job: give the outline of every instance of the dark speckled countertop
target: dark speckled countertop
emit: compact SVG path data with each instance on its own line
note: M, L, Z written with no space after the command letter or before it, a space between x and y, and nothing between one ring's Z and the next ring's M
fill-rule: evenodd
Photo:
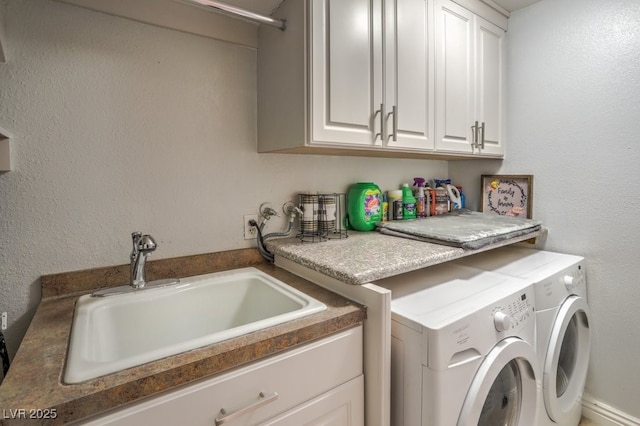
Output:
M17 353L7 376L0 387L0 423L8 425L19 424L67 424L179 386L205 378L351 327L363 322L366 316L365 308L286 271L265 262L255 248L153 261L148 263L147 276L149 280L172 277L183 277L251 266L259 269L326 304L326 311L215 344L158 360L74 385L63 384L61 379L63 372L75 303L79 296L96 288L120 285L128 281L129 265L125 265L52 275L42 277L43 298ZM26 418L34 409L53 410L56 419L12 419L19 410L25 410Z

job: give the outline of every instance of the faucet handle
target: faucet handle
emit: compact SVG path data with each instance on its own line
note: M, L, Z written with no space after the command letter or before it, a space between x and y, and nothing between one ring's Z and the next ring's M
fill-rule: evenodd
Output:
M139 251L148 252L154 251L157 247L157 244L155 240L151 235L146 234L141 236L139 240L137 242L137 248Z

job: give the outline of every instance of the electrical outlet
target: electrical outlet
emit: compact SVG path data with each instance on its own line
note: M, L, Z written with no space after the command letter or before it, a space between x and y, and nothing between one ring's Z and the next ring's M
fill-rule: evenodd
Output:
M245 240L254 239L257 237L257 228L250 225L249 224L250 221L253 220L257 223L258 221L258 215L245 215L243 216L244 222L244 238Z
M7 321L8 317L7 312L3 312L1 315L1 330L3 331L7 329Z

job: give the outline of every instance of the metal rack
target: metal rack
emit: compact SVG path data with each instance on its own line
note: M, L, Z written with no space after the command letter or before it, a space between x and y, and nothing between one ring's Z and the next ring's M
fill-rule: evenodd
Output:
M347 231L345 224L346 210L346 193L298 193L299 207L303 212L299 220L299 230L297 236L302 242L319 242L334 239L341 239L349 237Z

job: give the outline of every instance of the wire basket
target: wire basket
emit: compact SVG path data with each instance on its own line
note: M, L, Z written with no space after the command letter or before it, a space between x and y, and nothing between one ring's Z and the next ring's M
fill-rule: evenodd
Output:
M299 202L299 206L303 213L299 222L299 230L297 237L304 242L319 242L334 239L342 239L348 237L345 221L346 213L345 209L346 203L346 194L342 193L298 193Z

